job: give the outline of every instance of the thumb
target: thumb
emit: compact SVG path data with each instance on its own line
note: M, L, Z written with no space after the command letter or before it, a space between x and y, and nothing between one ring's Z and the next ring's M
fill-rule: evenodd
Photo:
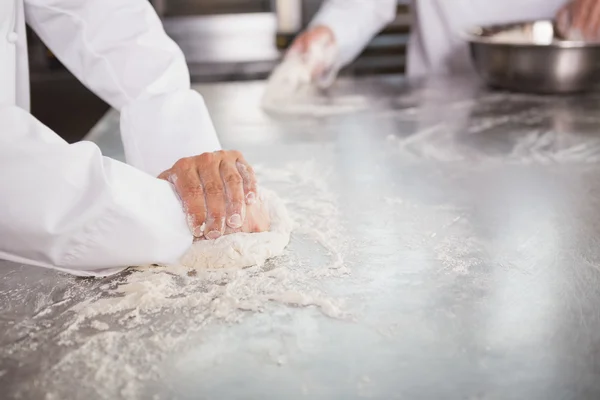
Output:
M555 22L556 22L556 27L558 35L562 38L567 39L569 38L570 22L571 17L570 16L570 11L567 5L566 7L561 8L557 14Z
M286 52L286 56L295 56L303 54L307 52L308 48L308 40L305 33L303 33L295 39L290 46Z

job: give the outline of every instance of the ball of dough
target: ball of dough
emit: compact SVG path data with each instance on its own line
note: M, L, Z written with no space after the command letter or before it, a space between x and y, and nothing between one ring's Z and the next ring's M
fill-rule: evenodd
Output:
M259 198L263 203L264 208L268 211L270 219L270 229L264 232L254 233L235 233L223 236L215 240L202 240L195 242L181 260L182 265L190 268L199 269L242 268L257 265L262 265L268 259L282 254L289 241L292 228L292 222L282 201L274 192L262 189L259 194Z

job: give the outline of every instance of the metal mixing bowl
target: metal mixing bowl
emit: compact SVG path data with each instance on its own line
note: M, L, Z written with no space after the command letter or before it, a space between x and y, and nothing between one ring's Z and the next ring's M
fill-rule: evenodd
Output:
M600 43L579 42L560 39L552 21L535 21L530 22L478 27L467 32L466 39L469 43L472 58L475 68L479 74L490 86L514 91L538 93L567 93L583 91L591 89L600 82Z

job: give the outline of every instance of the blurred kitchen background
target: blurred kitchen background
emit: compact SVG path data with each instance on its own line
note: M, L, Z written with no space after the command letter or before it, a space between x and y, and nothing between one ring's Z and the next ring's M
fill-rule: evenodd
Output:
M309 22L321 4L323 0L150 0L163 20L166 31L182 48L189 66L193 82L204 82L265 79L276 65L293 39ZM88 90L71 75L32 32L28 32L30 51L32 113L39 119L70 142L79 141L107 110L108 106ZM403 73L405 50L409 28L409 11L407 6L398 4L396 20L377 36L354 63L341 73L357 75L391 73Z

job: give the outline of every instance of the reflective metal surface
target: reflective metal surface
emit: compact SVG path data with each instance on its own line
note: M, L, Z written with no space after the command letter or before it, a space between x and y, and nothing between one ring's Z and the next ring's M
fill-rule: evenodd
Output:
M155 314L137 310L138 324L131 326L123 314L100 317L107 329L95 329L87 322L64 339L74 306L89 299L103 299L105 290L124 277L90 281L25 266L0 262L0 391L2 399L92 399L96 398L183 399L595 399L600 398L600 139L600 94L581 97L543 97L485 91L475 77L409 84L398 77L340 82L329 94L333 103L347 95L369 97L369 108L345 115L304 117L266 115L257 106L265 84L261 82L203 85L196 87L205 97L226 148L239 148L257 166L263 183L277 190L295 210L299 222L286 256L271 263L272 271L295 271L288 282L344 301L345 315L334 319L317 306L294 307L269 300L260 311L240 311L232 322L214 318L199 319L206 309L167 309ZM89 136L110 156L122 158L117 114L110 112ZM335 252L350 274L313 274ZM328 249L310 228L337 235ZM229 283L220 282L224 294L236 291ZM183 290L179 300L198 294ZM255 279L269 272L258 270Z
M470 45L471 55L476 69L485 82L492 86L520 92L545 93L563 93L589 90L595 87L600 77L600 44L558 40L552 21L537 21L525 23L474 28L465 36ZM519 32L524 36L520 39L494 40L494 36L508 32Z
M261 79L266 78L274 67L279 62L280 54L275 45L276 21L274 13L258 13L172 17L166 18L163 22L166 32L181 48L185 56L193 81L200 82L212 82L226 80L238 80Z

